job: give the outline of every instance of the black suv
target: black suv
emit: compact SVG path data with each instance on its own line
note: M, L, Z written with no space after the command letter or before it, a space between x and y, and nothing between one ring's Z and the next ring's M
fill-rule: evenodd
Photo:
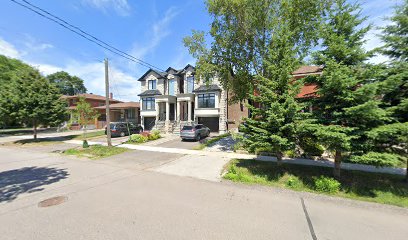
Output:
M122 137L130 134L137 134L141 132L143 132L143 128L140 126L135 124L135 123L118 122L114 122L110 124L111 134L112 137ZM107 133L107 129L105 126L105 136Z

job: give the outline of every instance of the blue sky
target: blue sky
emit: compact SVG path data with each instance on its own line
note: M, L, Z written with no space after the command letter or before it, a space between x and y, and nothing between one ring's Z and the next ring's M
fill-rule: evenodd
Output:
M206 11L204 2L199 0L151 0L147 1L129 0L28 0L32 3L60 17L120 49L163 69L168 67L181 68L189 63L194 65L194 60L188 53L182 42L182 38L190 34L192 29L203 30L208 30L211 20ZM117 99L129 101L138 101L137 95L140 91L140 85L136 80L148 69L117 56L49 21L8 0L2 0L0 11L0 53L11 57L20 59L36 67L44 74L48 74L61 70L67 71L84 79L89 92L100 94L104 94L104 78L103 59L107 57L110 61L111 90ZM378 26L384 26L387 22L384 18L391 15L393 6L403 0L367 0L361 1L363 8L363 14L369 17L368 22ZM379 31L374 28L367 36L366 48L371 49L382 45L378 37ZM377 62L384 61L385 57L379 56L371 61Z

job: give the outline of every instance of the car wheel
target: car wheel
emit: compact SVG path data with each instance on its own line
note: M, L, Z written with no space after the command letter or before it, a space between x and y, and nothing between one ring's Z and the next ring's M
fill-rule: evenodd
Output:
M201 137L199 133L196 137L196 141L200 141Z
M125 132L121 132L120 135L122 137L126 136L125 135Z

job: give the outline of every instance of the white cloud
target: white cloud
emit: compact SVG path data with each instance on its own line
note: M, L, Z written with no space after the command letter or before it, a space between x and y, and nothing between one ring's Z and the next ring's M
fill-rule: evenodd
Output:
M47 64L35 63L30 64L35 67L44 75L48 75L60 71L65 71L72 75L78 76L83 79L88 92L101 95L105 95L105 79L104 64L101 62L88 62L72 61L62 67ZM139 97L136 95L140 93L140 83L131 75L112 65L109 68L110 90L116 99L127 101L138 101Z
M48 43L44 43L39 41L35 38L28 34L24 34L26 38L24 41L24 45L27 49L27 51L32 51L30 52L37 51L42 51L48 49L54 48L54 46L52 44Z
M171 7L165 13L164 17L154 23L151 27L151 36L148 36L149 42L145 43L142 45L136 42L134 45L132 52L132 55L138 58L143 58L147 54L152 52L158 46L161 41L171 33L169 26L173 18L177 16L179 12L176 7Z
M122 16L126 16L130 15L131 9L131 8L127 0L83 0L84 3L88 5L104 12L105 13L109 12L112 8L118 15Z
M21 57L21 53L15 48L15 46L1 38L0 39L0 54L13 58L17 58Z

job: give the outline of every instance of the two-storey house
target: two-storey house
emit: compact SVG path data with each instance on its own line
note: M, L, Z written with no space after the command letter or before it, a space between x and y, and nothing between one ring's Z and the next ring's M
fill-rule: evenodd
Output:
M139 94L141 105L141 124L145 130L158 129L163 132L172 133L177 133L184 124L201 123L206 125L214 132L224 133L227 129L227 121L226 117L227 109L227 95L216 78L209 83L204 83L198 79L195 79L195 67L188 65L184 68L179 70L169 67L165 72L161 72L150 69L137 81L141 81L141 94Z

